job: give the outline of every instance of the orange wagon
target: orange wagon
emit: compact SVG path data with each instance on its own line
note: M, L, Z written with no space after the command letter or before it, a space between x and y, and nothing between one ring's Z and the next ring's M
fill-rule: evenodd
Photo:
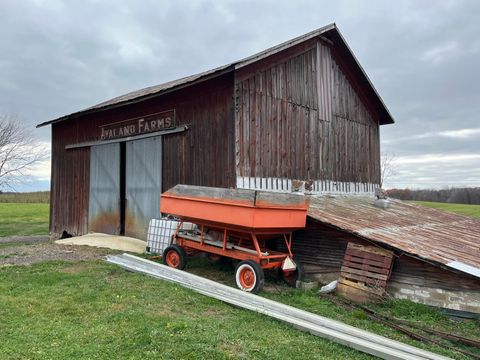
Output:
M286 283L293 285L303 274L301 265L293 260L293 255L291 251L292 231L305 227L307 207L304 196L300 195L265 192L250 190L177 185L161 195L161 212L177 217L181 221L173 237L172 244L163 251L163 262L169 266L180 269L184 268L189 253L204 252L214 259L227 258L238 260L235 272L237 286L244 291L256 293L264 286L264 269L278 269ZM288 253L281 252L267 248L268 240L283 237ZM183 220L197 224L196 230L182 230Z

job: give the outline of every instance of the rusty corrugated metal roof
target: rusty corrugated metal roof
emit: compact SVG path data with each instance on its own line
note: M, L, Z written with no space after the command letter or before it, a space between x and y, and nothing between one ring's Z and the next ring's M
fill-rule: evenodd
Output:
M434 262L469 274L480 278L480 220L469 217L434 209L411 203L389 198L390 206L387 210L373 205L374 201L372 197L342 195L334 196L326 195L312 197L308 215L316 220L356 235L362 238L390 246L399 250L430 262Z
M223 66L207 71L193 75L171 81L162 84L149 87L134 91L114 98L85 109L84 111L99 109L112 105L127 102L138 98L142 98L142 99L146 96L159 93L167 90L176 88L182 85L193 83L203 78L207 78L211 75L221 73L225 70L232 66L232 64L228 64Z
M394 123L393 118L383 102L383 101L336 26L337 25L333 23L320 28L275 46L243 59L200 73L157 85L131 92L106 101L80 111L69 114L53 120L47 121L37 125L39 127L66 120L70 118L136 102L144 100L181 87L192 85L196 83L243 67L272 55L313 38L323 35L327 36L329 32L333 31L330 41L334 40L341 49L343 53L350 57L351 63L360 75L364 83L377 101L377 105L381 109L382 119L381 124L385 124Z

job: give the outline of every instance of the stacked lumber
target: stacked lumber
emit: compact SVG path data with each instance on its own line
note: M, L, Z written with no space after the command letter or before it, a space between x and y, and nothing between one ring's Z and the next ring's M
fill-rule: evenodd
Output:
M366 246L349 242L344 257L339 282L337 288L337 292L348 299L361 303L379 300L383 297L386 291L387 282L390 276L393 262L393 252L378 247L370 246Z

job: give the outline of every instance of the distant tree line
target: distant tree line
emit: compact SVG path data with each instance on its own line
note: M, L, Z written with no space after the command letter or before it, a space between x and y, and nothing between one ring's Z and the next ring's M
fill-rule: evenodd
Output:
M49 203L50 199L50 191L26 192L22 193L10 192L4 192L0 191L0 203Z
M449 203L470 204L480 204L480 187L476 187L474 188L452 188L437 190L425 189L421 190L401 189L389 189L387 192L390 197L402 200L428 201Z

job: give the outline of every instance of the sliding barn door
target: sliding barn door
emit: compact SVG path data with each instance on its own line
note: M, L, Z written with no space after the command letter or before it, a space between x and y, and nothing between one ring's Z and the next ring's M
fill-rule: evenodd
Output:
M162 141L161 136L126 142L126 188L125 194L126 202L125 225L125 235L146 240L149 220L160 216L160 200L162 177Z
M120 230L120 148L118 143L112 144L92 146L90 150L90 178L89 201L89 217L88 224L89 231L101 232L111 234L119 234Z

